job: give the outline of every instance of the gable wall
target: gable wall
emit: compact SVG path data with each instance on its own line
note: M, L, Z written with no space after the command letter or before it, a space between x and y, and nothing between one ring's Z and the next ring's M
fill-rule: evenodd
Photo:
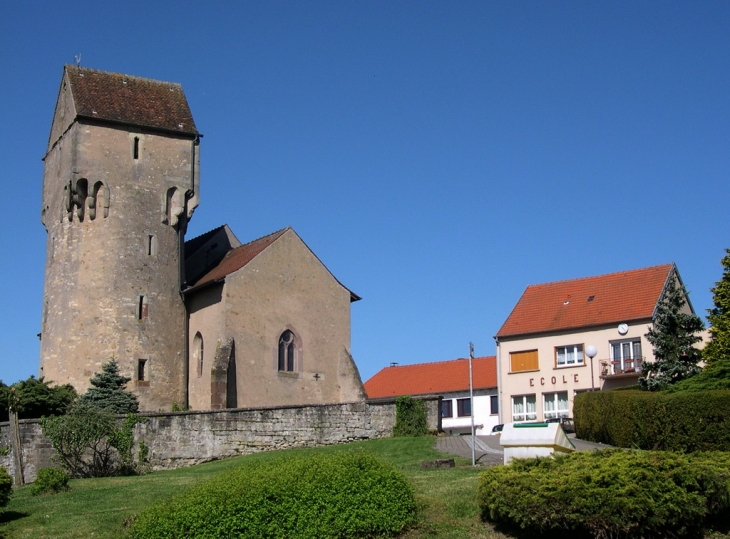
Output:
M347 356L350 346L350 292L339 284L292 230L287 232L242 269L227 276L223 290L222 311L214 313L219 307L205 309L191 317L190 336L203 327L214 339L233 338L235 342L237 406L263 406L344 402L362 400L364 396L356 369ZM297 335L299 347L295 372L278 372L278 339L287 328ZM206 317L221 317L225 335ZM206 398L191 395L191 404ZM206 342L212 340L204 334Z

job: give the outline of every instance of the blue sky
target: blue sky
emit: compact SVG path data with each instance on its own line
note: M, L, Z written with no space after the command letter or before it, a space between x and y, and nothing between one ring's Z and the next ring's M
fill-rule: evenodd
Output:
M364 299L352 305L352 351L364 381L391 362L404 364L466 357L471 340L478 355L494 354L494 336L527 285L676 262L696 310L703 315L713 302L709 289L722 276L719 261L730 244L727 207L730 200L730 2L188 2L49 2L8 0L0 22L0 112L4 134L0 149L4 233L0 234L0 377L7 384L37 373L46 234L40 222L42 162L63 67L81 52L82 66L181 83L202 134L201 203L189 227L188 239L226 222L243 242L291 225L338 278Z

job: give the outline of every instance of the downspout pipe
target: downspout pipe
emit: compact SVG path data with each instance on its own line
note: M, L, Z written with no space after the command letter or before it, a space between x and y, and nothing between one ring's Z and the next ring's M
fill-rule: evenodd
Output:
M192 216L192 212L189 216L186 208L185 214L185 218L179 230L179 277L178 288L183 305L184 313L183 336L184 340L183 349L183 375L184 391L183 404L185 409L189 408L189 311L183 290L187 287L185 271L185 260L184 237L187 227L188 219ZM196 136L191 143L191 180L190 188L186 194L186 200L197 195L195 189L198 172L197 162L200 137Z

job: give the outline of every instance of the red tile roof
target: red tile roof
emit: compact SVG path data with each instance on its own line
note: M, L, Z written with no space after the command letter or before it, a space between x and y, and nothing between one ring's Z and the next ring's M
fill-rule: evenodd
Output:
M259 254L291 228L287 228L280 230L229 251L218 265L206 274L201 277L193 286L196 288L213 281L221 279L245 266Z
M624 322L651 318L666 283L672 271L677 271L673 263L645 268L603 275L528 286L520 299L496 336L500 337L530 334Z
M441 394L451 392L469 390L469 359L458 359L449 361L390 367L384 368L363 384L369 399L408 395ZM495 356L478 357L473 359L473 388L478 389L497 387L497 373Z
M185 291L190 292L214 281L220 280L242 268L283 235L290 230L296 235L296 233L290 226L258 239L228 251L220 263L199 279ZM351 302L353 302L363 299L343 285L330 273L334 279L350 293ZM310 249L310 252L318 261L319 259ZM307 249L310 248L304 244Z
M187 134L198 135L184 92L180 84L166 82L120 74L101 71L66 64L64 68L71 86L71 92L78 117L82 117L108 121L129 125L160 129Z

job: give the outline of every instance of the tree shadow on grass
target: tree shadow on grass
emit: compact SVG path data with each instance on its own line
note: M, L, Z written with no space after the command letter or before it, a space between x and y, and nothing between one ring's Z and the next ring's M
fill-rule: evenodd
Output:
M14 521L26 517L30 516L30 514L22 512L14 511L0 511L0 523L5 523ZM1 530L0 532L0 538L3 537Z

